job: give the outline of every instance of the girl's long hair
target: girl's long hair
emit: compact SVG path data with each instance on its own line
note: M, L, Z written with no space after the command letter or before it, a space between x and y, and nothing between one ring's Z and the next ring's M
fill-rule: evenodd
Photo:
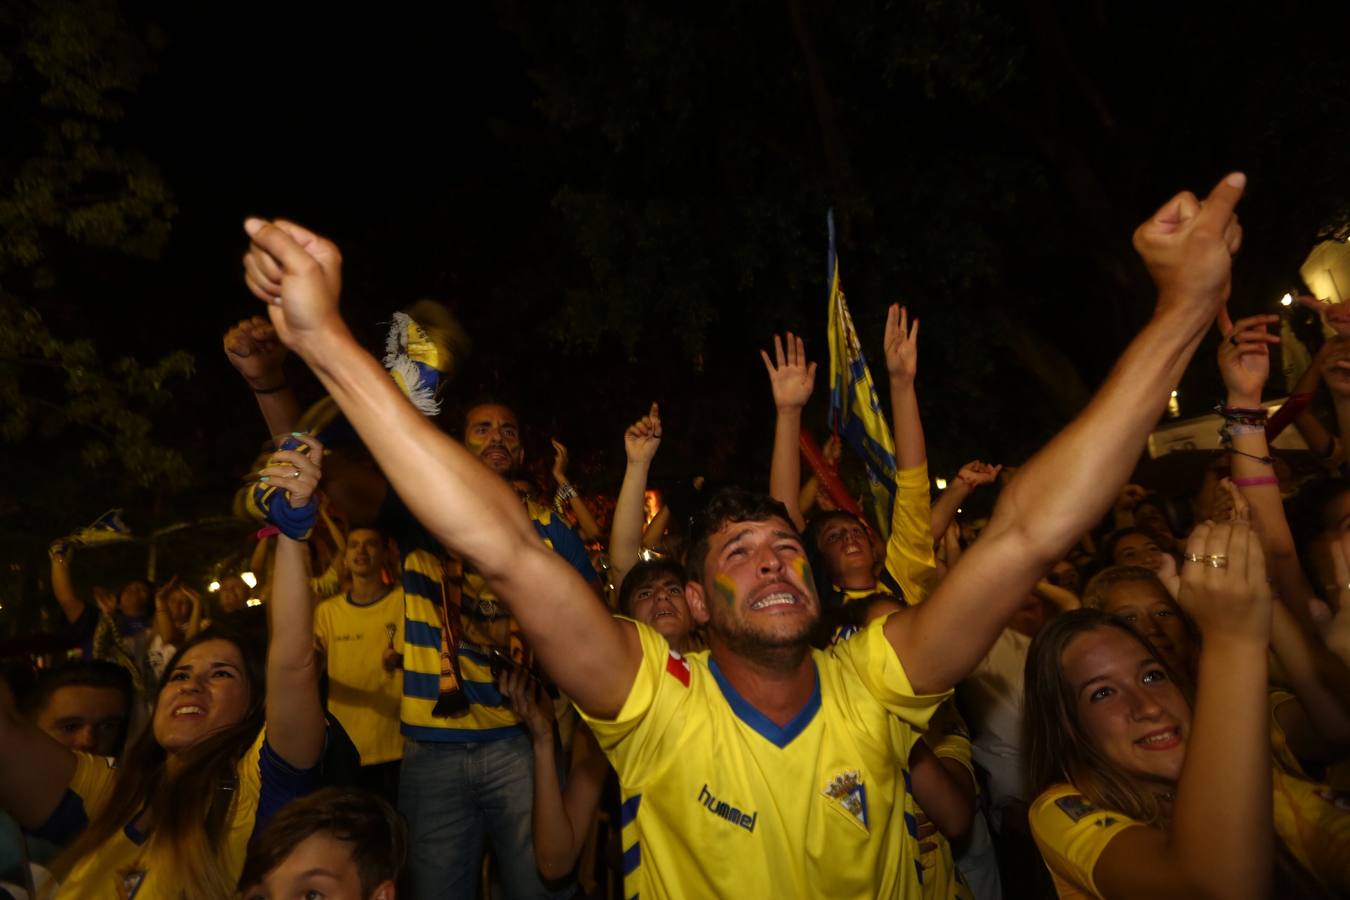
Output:
M1194 694L1189 681L1171 668L1150 641L1123 619L1097 609L1083 608L1061 614L1046 624L1030 644L1025 671L1024 738L1030 787L1035 797L1056 783L1068 782L1091 803L1101 809L1114 810L1140 822L1164 829L1170 827L1170 814L1152 789L1119 769L1097 749L1079 721L1074 693L1063 674L1062 659L1068 644L1079 635L1101 628L1117 628L1136 640L1178 686L1189 705L1194 708ZM1282 837L1275 833L1274 896L1285 898L1322 898L1332 896L1295 858Z
M1083 608L1059 615L1046 624L1029 646L1025 675L1024 736L1030 788L1036 796L1055 783L1069 782L1089 801L1100 808L1114 810L1146 824L1165 826L1165 813L1157 795L1144 784L1121 770L1098 750L1080 722L1074 693L1063 674L1062 657L1069 643L1079 635L1102 628L1117 628L1139 642L1180 688L1189 703L1193 700L1185 679L1173 670L1145 637L1124 620L1097 609Z
M218 850L228 830L230 814L237 792L237 764L264 726L265 671L263 650L242 633L212 627L184 643L164 670L170 674L190 648L211 640L226 640L239 648L249 689L249 704L240 722L211 734L179 753L174 775L168 773L168 756L149 727L128 751L111 797L103 810L61 856L56 865L62 879L86 856L97 853L106 841L148 809L152 823L148 840L155 845L155 879L181 888L184 896L196 898L233 898L237 873L225 872ZM164 681L155 703L171 683Z

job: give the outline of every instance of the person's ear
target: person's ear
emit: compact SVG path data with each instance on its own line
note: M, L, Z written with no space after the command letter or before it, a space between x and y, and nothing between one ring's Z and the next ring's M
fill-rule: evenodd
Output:
M394 881L386 881L378 885L368 900L395 900L396 896L396 887Z
M685 586L685 599L695 622L700 625L706 625L710 619L710 615L703 586L696 582L688 581Z

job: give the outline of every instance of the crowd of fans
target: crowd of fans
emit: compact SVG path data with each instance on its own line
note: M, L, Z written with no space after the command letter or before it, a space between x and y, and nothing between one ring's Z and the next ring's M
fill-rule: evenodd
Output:
M1264 405L1276 315L1229 320L1226 309L1244 177L1232 174L1203 199L1182 192L1136 230L1135 245L1157 286L1156 311L1079 417L1016 469L972 460L934 497L917 397L919 324L892 307L884 338L896 467L889 521L874 521L838 496L831 472L801 472L800 421L817 379L804 339L787 333L763 357L777 414L767 494L694 482L653 501L648 476L667 426L656 403L622 435L627 467L613 505L574 488L561 444L545 489L526 473L521 423L512 408L490 399L468 404L455 437L436 427L413 368L384 368L355 342L338 312L342 263L334 244L290 222L248 220L245 282L270 313L241 322L224 336L225 355L256 397L270 443L235 505L258 519L254 589L230 571L207 598L181 579L78 592L79 550L60 540L51 547L51 588L68 624L69 660L8 668L0 694L0 897L230 898L725 897L1350 897L1350 491L1339 434L1350 434L1350 317L1325 309L1324 340L1285 415L1321 460L1314 475L1277 467ZM1218 325L1225 451L1185 496L1163 496L1128 482L1149 434L1207 331ZM288 352L309 365L329 394L318 410L302 410L285 374ZM999 492L987 522L957 520L973 491ZM1307 403L1325 385L1337 423L1326 427ZM418 322L399 320L409 346L427 338ZM831 469L846 451L833 439L824 456Z

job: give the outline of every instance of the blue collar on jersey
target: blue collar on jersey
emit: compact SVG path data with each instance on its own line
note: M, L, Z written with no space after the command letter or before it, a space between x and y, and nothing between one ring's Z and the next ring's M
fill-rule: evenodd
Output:
M813 660L814 687L813 692L805 707L784 726L779 726L763 714L740 695L720 670L715 660L709 657L708 664L712 674L727 701L738 718L766 739L781 749L785 747L811 723L821 706L821 693L819 675Z

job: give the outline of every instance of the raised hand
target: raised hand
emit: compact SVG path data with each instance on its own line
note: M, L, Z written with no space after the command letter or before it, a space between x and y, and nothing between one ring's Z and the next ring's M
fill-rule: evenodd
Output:
M95 586L92 592L96 604L102 613L110 616L114 614L118 611L118 599L116 594L106 588L99 586Z
M650 463L656 454L662 435L662 427L658 404L653 402L647 415L637 421L625 432L624 441L627 458L630 463L635 462Z
M1265 557L1258 537L1246 521L1235 520L1217 523L1206 522L1196 527L1188 538L1178 602L1193 618L1207 642L1213 637L1228 637L1246 640L1268 641L1272 615L1270 587L1266 579Z
M892 380L908 384L913 382L917 374L918 362L917 338L919 330L919 321L916 317L910 326L906 308L894 303L889 309L884 334L884 346L887 369Z
M324 445L311 435L297 434L295 438L309 448L308 452L301 450L278 450L273 452L269 458L266 466L257 473L262 479L285 490L291 507L298 509L306 505L317 488L322 474L321 465Z
M313 340L327 333L341 333L345 328L337 311L341 286L341 256L335 244L296 224L279 219L272 222L250 217L243 225L252 242L243 258L246 285L257 298L267 303L271 321L281 341L304 356L311 348Z
M778 409L800 409L805 406L812 393L817 364L807 362L803 340L788 331L782 339L775 334L774 341L775 357L772 362L767 353L761 350L761 355L770 379L774 400Z
M223 344L227 358L254 390L269 390L285 383L283 362L288 352L286 346L280 341L272 324L262 316L254 316L240 321L224 335Z
M154 596L154 603L156 609L166 608L166 604L174 592L183 588L182 582L178 575L174 575L161 587L156 592Z
M555 456L552 471L552 475L556 483L560 486L568 483L567 470L569 460L567 448L558 439L550 439L555 452Z
M982 485L989 484L995 481L1002 470L1002 465L992 465L977 460L966 463L958 472L957 479L972 490Z
M1231 292L1231 260L1241 245L1242 229L1234 210L1246 186L1246 176L1236 172L1226 176L1202 202L1188 191L1177 194L1134 232L1133 242L1158 289L1158 311L1187 311L1199 322L1213 320Z
M1267 333L1268 326L1279 321L1279 315L1257 315L1244 318L1233 324L1225 311L1221 311L1217 323L1224 336L1218 348L1219 368L1229 395L1229 402L1235 405L1257 405L1270 371L1269 345L1280 342L1279 336Z
M535 741L552 740L553 727L555 718L552 704L537 681L522 668L510 667L499 675L497 681L498 690L511 701L511 708L526 726Z

